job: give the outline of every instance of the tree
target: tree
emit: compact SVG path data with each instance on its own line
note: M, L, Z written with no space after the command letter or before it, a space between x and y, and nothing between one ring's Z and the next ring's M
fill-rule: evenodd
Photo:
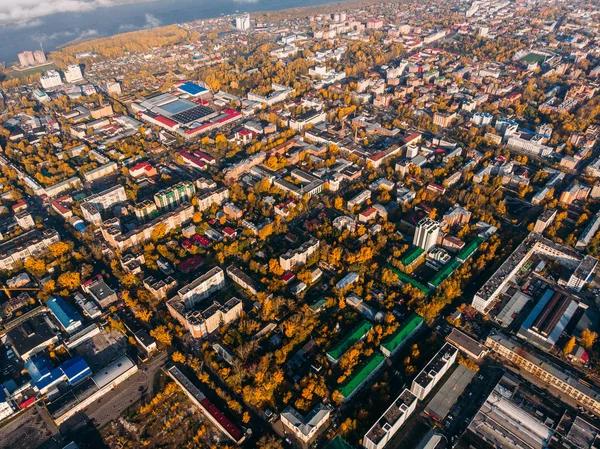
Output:
M576 340L575 337L571 337L565 344L563 348L563 353L566 355L570 354L573 350L574 349L576 344Z
M59 287L67 290L70 292L74 290L81 285L80 274L76 272L65 272L58 277L57 282Z
M580 341L581 346L588 350L592 348L598 336L598 334L586 328L582 332L581 336Z
M162 325L150 331L150 335L156 339L159 342L165 345L172 345L172 336L170 332L166 326Z
M166 234L167 228L166 230L166 225L163 223L159 223L153 230L151 234L151 240L155 242L157 242L163 238Z
M279 262L275 259L270 259L269 264L269 269L272 274L279 276L281 276L284 272L283 268L280 266Z
M65 254L70 250L70 246L66 243L61 241L54 243L49 247L50 253L51 254L53 258L57 258Z
M172 358L173 362L178 363L185 363L186 359L185 355L178 351L177 351L172 354Z
M257 443L257 449L283 449L283 446L280 440L276 437L272 435L263 435Z

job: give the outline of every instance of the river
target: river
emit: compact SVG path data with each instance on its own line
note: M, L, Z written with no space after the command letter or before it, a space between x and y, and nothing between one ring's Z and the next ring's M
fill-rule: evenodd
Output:
M0 62L10 63L18 60L17 54L22 51L39 49L41 42L46 53L72 41L100 37L104 37L135 30L151 28L232 14L236 13L286 9L297 7L318 5L328 3L333 0L161 0L151 2L145 2L99 8L82 12L61 13L38 18L22 24L0 26Z

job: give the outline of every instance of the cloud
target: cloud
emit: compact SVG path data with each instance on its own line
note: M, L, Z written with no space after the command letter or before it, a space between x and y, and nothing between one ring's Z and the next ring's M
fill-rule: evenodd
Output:
M257 3L260 1L258 0L232 0L235 2L233 3L242 4L248 4Z
M39 19L34 19L32 20L18 23L14 25L14 28L17 29L30 28L37 27L43 24L43 20Z
M131 24L123 24L119 26L119 32L128 32L143 29L145 30L158 27L161 25L161 20L152 15L146 12L145 17L145 22L142 26L138 26Z
M33 23L35 19L49 15L59 13L86 11L101 7L107 7L130 3L132 0L19 0L15 1L11 0L0 0L0 25L12 24L23 25L21 24Z
M94 29L90 29L81 31L80 29L76 29L72 31L65 31L49 34L41 33L35 34L31 37L36 41L45 42L57 40L61 40L68 39L71 41L87 39L98 36L98 31Z

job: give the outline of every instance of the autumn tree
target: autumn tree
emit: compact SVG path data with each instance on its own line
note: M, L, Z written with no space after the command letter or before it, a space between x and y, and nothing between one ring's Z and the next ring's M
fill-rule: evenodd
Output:
M596 340L597 340L598 334L586 328L582 332L581 336L580 341L581 346L588 350L592 348Z
M165 345L172 345L172 336L170 332L166 326L162 325L150 331L150 335L156 339L159 342Z
M570 354L573 350L574 349L576 344L576 340L575 337L571 337L565 344L563 347L563 353L566 355Z
M80 274L77 272L65 272L58 277L57 282L59 287L65 289L70 292L78 288L81 284Z

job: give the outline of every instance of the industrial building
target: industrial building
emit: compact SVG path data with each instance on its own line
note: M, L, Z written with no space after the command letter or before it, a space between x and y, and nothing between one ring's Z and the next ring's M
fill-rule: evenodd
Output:
M587 383L582 383L579 377L565 371L548 360L527 350L519 344L502 334L498 334L487 336L486 345L499 355L510 361L519 367L529 372L559 391L575 400L596 414L600 414L600 392Z
M443 422L452 408L474 377L476 373L472 370L463 365L458 365L452 374L437 393L433 397L426 407L424 411L435 420Z
M46 305L53 314L65 332L72 334L76 332L82 325L82 320L78 313L67 303L59 296L52 296L46 303Z
M546 351L552 348L577 310L580 303L573 297L562 292L551 289L547 289L538 302L523 322L517 336Z

